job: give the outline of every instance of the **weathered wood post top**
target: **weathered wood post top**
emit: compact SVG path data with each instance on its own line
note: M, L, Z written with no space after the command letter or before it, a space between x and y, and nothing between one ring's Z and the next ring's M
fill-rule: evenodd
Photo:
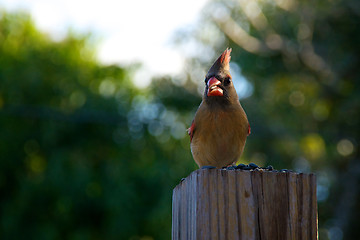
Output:
M317 211L316 188L316 178L314 174L309 174L289 172L250 170L203 169L194 171L173 190L172 229L172 240L189 240L212 239L216 240L249 239L274 239L285 240L308 239L317 239Z

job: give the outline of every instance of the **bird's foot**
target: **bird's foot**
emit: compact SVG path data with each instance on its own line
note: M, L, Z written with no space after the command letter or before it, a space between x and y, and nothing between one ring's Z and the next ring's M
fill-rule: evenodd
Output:
M214 169L217 167L211 166L202 166L201 169Z
M237 167L233 165L229 165L227 166L222 168L222 169L229 170L235 170L236 168Z

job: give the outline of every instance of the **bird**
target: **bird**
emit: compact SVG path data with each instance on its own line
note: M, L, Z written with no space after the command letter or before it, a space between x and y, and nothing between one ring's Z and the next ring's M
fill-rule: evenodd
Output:
M235 89L230 71L231 48L227 48L217 59L210 68L205 77L205 88L202 100L196 112L191 125L187 130L190 137L190 146L193 159L200 168L220 168L232 166L238 161L243 152L247 137L250 135L251 130L249 122L246 114L240 103L238 96Z

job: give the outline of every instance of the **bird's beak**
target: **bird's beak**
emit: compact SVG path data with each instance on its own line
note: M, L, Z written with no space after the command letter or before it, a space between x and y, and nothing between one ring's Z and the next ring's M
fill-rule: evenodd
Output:
M223 96L223 89L222 89L218 86L222 83L217 79L218 78L212 77L208 80L207 84L208 86L208 91L207 96Z

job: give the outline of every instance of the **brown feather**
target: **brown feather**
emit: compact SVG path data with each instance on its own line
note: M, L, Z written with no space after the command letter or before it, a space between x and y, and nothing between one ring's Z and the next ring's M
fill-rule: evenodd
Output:
M200 167L205 166L213 166L220 168L235 163L243 152L248 132L248 121L245 113L240 104L224 109L211 107L207 103L202 102L195 116L194 123L196 127L196 132L193 136L191 143L191 150L195 161Z
M192 124L188 131L191 139L191 151L194 159L199 167L206 166L214 166L219 168L233 164L239 159L243 151L247 137L250 132L250 126L246 115L239 101L233 84L231 80L231 76L229 70L230 53L232 49L226 49L222 55L218 58L207 73L205 82L207 83L210 78L214 79L214 77L221 82L221 88L224 93L222 96L214 96L208 95L209 87L206 83L203 99L196 113Z

